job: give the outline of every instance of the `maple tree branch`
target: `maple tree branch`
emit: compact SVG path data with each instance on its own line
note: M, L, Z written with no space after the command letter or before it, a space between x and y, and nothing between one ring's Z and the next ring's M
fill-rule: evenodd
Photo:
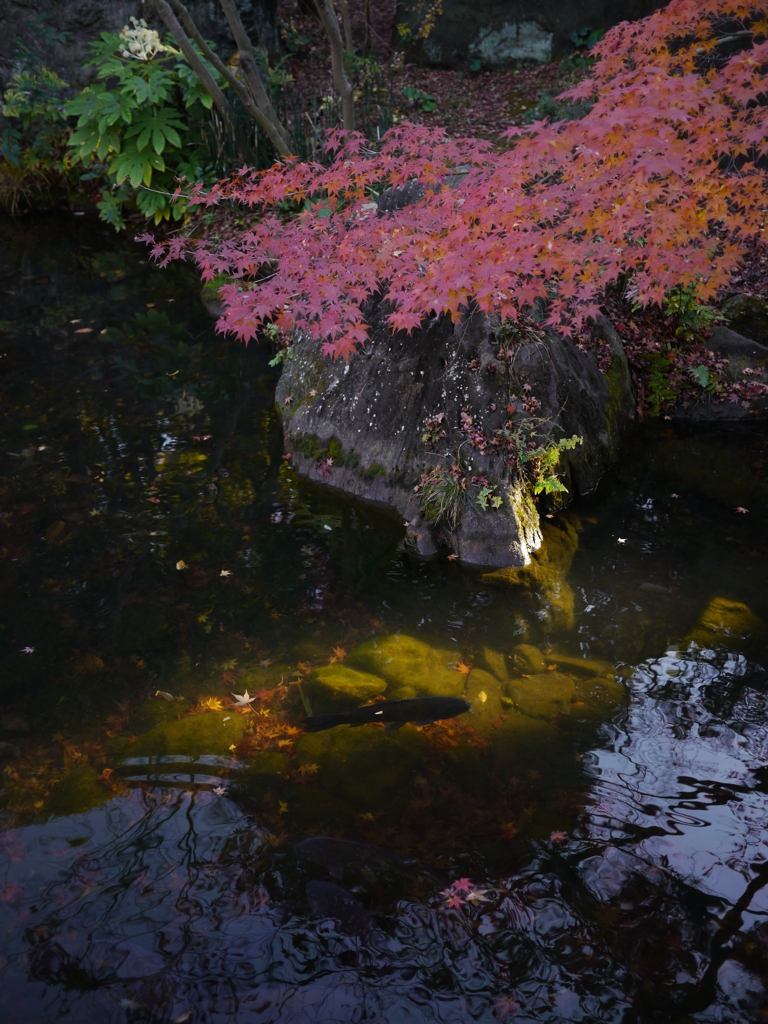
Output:
M260 114L258 121L265 129L280 156L289 156L290 150L283 129L275 114L268 96L260 78L253 53L253 46L238 13L233 0L219 0L233 35L239 52L240 61L247 83Z
M346 75L343 56L343 45L337 17L332 6L332 0L315 0L315 5L328 37L330 44L334 84L342 99L343 109L343 123L345 129L354 130L355 126L355 113L353 88Z
M214 102L228 125L233 125L233 113L231 107L221 89L211 75L203 61L192 45L167 0L154 0L155 7L159 15L168 28L177 44L190 65L199 78L204 88Z
M348 0L338 0L341 11L344 33L344 37L346 50L350 53L354 53L354 47L349 9Z
M279 154L285 156L290 152L277 123L270 120L257 106L248 90L236 76L210 48L197 27L184 3L179 0L159 0L166 6L172 7L178 14L190 35L200 48L203 54L235 91L249 114L265 131L273 142ZM277 144L271 132L279 132L281 145Z

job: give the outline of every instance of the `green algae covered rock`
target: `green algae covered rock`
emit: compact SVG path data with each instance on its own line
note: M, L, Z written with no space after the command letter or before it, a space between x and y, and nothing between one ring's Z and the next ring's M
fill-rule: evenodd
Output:
M575 684L569 676L557 671L549 671L511 681L507 688L508 695L522 714L532 718L550 720L569 710L576 691Z
M314 713L322 713L327 710L356 707L383 693L387 687L387 682L379 676L354 669L345 664L324 665L315 670L306 686L307 693Z
M89 764L76 767L61 779L53 788L43 807L42 814L47 815L61 816L82 813L109 801L113 795L112 791L99 780L99 772Z
M344 726L323 732L303 735L295 746L295 759L298 765L311 764L318 766L317 776L323 781L322 793L316 793L316 799L322 802L325 792L344 802L353 803L356 807L375 810L392 801L401 802L407 800L411 776L426 754L428 749L426 741L417 730L409 726L392 731L376 726L351 727Z
M504 712L504 708L502 704L502 685L496 677L481 669L473 669L468 675L464 697L471 705L471 711L461 718L462 723L469 721L478 733L487 733Z
M687 639L702 646L721 645L741 639L763 627L761 620L743 603L722 597L716 597L711 600Z
M423 696L459 696L464 688L464 676L454 668L459 659L455 651L437 648L417 639L401 634L391 634L371 639L358 646L347 658L345 665L384 678L389 685L386 693L387 699L404 699Z
M613 678L602 676L577 680L575 691L574 701L571 707L571 714L574 718L592 720L604 720L610 718L619 706L623 705L626 700L626 692L623 686Z
M488 668L495 677L502 682L508 682L509 676L506 657L499 652L484 646L483 651L483 657Z
M572 771L573 753L572 747L561 733L549 723L511 711L507 712L508 718L494 731L491 749L491 759L495 772L502 781L530 770L545 770L549 776L554 762L560 762L566 770Z
M513 665L519 672L523 672L529 674L545 672L547 669L547 664L543 654L535 646L528 644L520 644L515 647L512 657Z
M187 755L196 757L207 754L228 755L230 746L239 742L245 734L248 716L239 713L215 712L206 712L200 714L188 715L159 725L139 737L125 749L126 756L159 756L173 754Z
M768 347L768 301L763 297L740 294L728 301L724 307L724 311L729 318L729 327L742 336L763 345Z
M611 663L598 659L591 659L563 654L551 653L543 656L547 666L555 665L564 669L565 671L588 676L614 676L616 672L615 667Z

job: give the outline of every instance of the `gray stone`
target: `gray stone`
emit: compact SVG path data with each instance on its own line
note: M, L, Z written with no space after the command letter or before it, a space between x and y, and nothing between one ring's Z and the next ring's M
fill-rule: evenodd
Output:
M565 436L582 435L585 444L563 455L566 486L573 495L593 490L614 453L621 429L634 412L627 360L615 331L605 320L597 327L613 346L614 358L609 375L603 375L592 358L567 339L544 333L540 341L519 346L511 371L498 357L497 323L477 312L455 325L447 317L431 318L409 338L403 331L393 335L386 321L389 310L385 301L376 301L366 310L372 333L364 352L353 355L348 365L323 358L316 342L302 335L293 342L292 357L285 363L276 396L295 470L302 476L359 497L393 507L406 521L405 544L418 555L434 555L441 546L454 550L465 565L500 567L525 565L541 542L538 514L528 492L512 479L502 456L489 444L484 451L471 446L460 426L463 409L488 439L507 423L510 393L534 395L542 404L536 415L557 425ZM431 528L421 517L419 496L414 490L424 473L456 461L460 453L469 477L482 473L496 488L503 507L484 511L477 504L478 485L468 487L466 504L458 531ZM422 440L425 417L442 412L445 435L432 448ZM524 423L528 415L518 411L513 422Z
M591 0L546 0L534 6L521 0L443 0L442 10L427 38L421 43L414 41L412 55L433 66L464 68L474 60L480 60L484 68L489 69L512 65L518 62L546 62L574 49L570 36L588 26L592 29L606 29L622 20L635 20L665 5L657 0L632 0L628 2ZM396 25L405 24L415 27L412 13L415 8L413 0L398 0ZM402 47L402 40L396 31L394 46Z

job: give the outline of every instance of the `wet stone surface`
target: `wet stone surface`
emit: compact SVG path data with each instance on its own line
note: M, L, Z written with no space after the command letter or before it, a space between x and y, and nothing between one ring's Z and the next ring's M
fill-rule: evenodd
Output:
M3 1021L168 1022L480 1021L749 1022L768 1019L768 864L767 521L768 435L759 426L700 429L665 422L627 436L620 459L593 494L542 525L543 542L530 567L471 573L444 559L426 564L401 551L402 522L300 479L285 458L269 351L216 338L191 274L150 269L143 250L87 221L49 220L0 223L0 360L3 394L0 440L0 1015ZM350 711L363 701L462 696L471 709L443 722L303 730L306 714ZM353 841L339 853L316 837Z

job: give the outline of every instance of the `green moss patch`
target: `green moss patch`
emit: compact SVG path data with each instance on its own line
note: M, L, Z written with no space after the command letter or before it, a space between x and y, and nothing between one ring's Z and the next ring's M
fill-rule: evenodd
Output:
M353 708L383 693L387 687L387 682L381 677L351 668L346 664L335 664L324 666L315 670L305 687L315 714L334 708Z
M225 755L229 753L229 747L243 738L247 724L247 717L238 713L206 712L201 714L190 715L159 725L140 737L126 749L127 756L158 756L176 754L198 757L206 754Z
M763 623L744 603L717 596L711 600L688 638L701 646L727 644L735 640L742 639L751 633L763 628Z
M575 694L575 684L569 676L556 671L547 671L530 677L513 680L508 686L507 691L515 706L522 714L532 718L548 720L556 717L570 709L571 702Z
M404 699L419 696L459 696L464 688L464 678L455 668L459 658L455 651L437 648L417 639L401 634L392 634L375 638L360 645L347 657L346 665L384 678L389 684L386 695L388 699Z
M57 816L71 815L85 812L110 800L113 794L99 779L99 772L89 764L76 767L59 781L54 787L45 803L42 813Z

